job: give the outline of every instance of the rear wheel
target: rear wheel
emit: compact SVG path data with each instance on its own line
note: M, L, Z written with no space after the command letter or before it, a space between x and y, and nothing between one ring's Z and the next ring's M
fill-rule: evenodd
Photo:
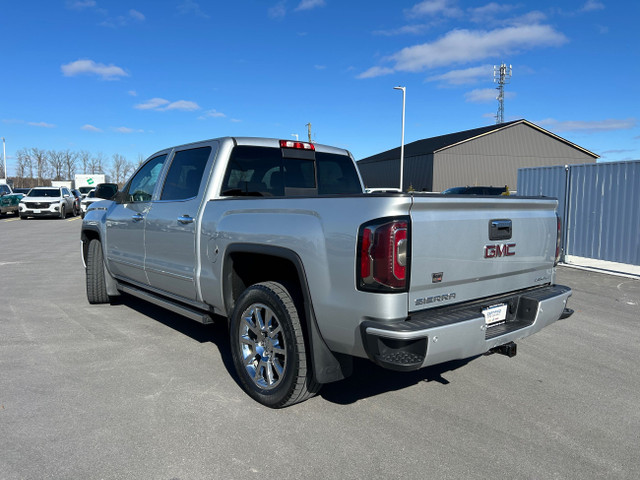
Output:
M313 379L311 365L307 354L303 330L297 308L289 291L281 283L265 282L250 286L238 299L231 318L230 327L231 350L235 368L244 389L250 396L262 404L272 408L281 408L301 402L313 396L320 389L320 385Z
M107 293L105 277L103 254L100 240L94 239L90 241L88 248L86 266L86 286L87 298L90 304L109 303L109 297Z

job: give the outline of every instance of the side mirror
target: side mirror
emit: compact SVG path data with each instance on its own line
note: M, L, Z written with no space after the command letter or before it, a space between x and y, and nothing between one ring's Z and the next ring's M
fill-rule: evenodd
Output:
M104 183L96 185L94 197L108 200L112 200L115 196L118 191L118 185L114 183Z

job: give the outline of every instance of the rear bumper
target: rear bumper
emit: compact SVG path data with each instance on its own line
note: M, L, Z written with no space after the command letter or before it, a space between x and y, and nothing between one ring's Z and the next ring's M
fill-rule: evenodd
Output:
M367 354L372 361L386 368L397 370L412 370L449 361L481 355L498 346L529 336L561 318L565 318L572 313L565 305L572 292L568 286L552 285L508 294L453 306L416 312L402 322L385 323L377 321L366 321L361 324L361 332ZM481 310L495 304L508 304L508 310L506 322L493 326L487 326Z

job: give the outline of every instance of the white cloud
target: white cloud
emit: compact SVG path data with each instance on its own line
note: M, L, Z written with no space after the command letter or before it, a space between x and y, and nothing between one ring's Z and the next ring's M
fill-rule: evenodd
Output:
M393 68L373 67L362 74L358 78L366 78L388 74L394 71L417 72L436 67L466 63L491 58L496 58L535 48L561 45L568 41L565 36L547 25L523 25L497 29L489 31L479 30L453 30L434 42L407 47L384 60L395 62Z
M133 9L129 10L129 16L133 19L140 21L144 21L146 19L145 15L138 11Z
M513 5L503 4L499 4L495 2L490 3L480 7L466 9L471 21L478 23L491 21L498 15L507 13L515 8Z
M635 128L637 124L637 118L628 118L626 119L609 119L593 121L558 121L554 119L545 119L535 123L551 130L560 132L567 131L590 133L605 132L609 131L624 130Z
M101 132L103 131L99 128L89 124L86 124L80 128L83 130L93 132Z
M465 101L472 103L486 103L491 101L495 101L497 97L497 91L492 88L486 88L484 89L475 89L465 94Z
M196 103L191 101L181 100L173 102L165 99L156 97L134 106L134 108L142 110L149 110L162 111L173 110L190 111L199 110L201 107Z
M71 1L67 1L67 8L77 10L82 10L88 8L92 8L97 6L97 3L93 0L81 0L73 1L69 0Z
M377 30L373 32L374 35L389 36L406 35L404 34L415 35L424 33L427 29L429 25L423 24L416 24L414 25L406 25L395 29L387 30Z
M458 7L454 6L452 1L448 0L425 0L415 5L411 9L405 10L405 14L409 17L413 18L416 17L442 15L446 17L456 17L462 14L462 12Z
M28 125L37 127L46 128L55 128L56 126L57 125L47 123L45 122L27 122Z
M602 10L605 8L604 4L596 0L588 0L583 6L580 11L584 12L588 12Z
M60 66L64 76L73 76L85 74L100 76L103 80L114 80L128 75L122 68L114 65L106 65L101 63L97 63L92 60L84 59Z
M211 17L202 11L198 3L192 0L183 0L181 4L177 7L180 13L184 15L190 14L207 19Z
M182 100L178 100L180 101L173 102L162 109L167 110L173 110L190 111L199 110L201 107L197 103L190 101Z
M129 90L127 93L131 96L136 97L138 96L137 92L134 90Z
M446 83L450 85L459 85L476 83L481 79L487 80L492 79L493 73L493 65L484 65L465 69L453 70L444 74L428 77L426 81L438 81Z
M126 134L135 133L142 133L145 131L141 129L134 129L127 127L122 126L120 127L112 127L112 130L118 133Z
M325 70L327 68L326 65L322 65L316 64L318 65L314 65L314 68L317 70Z
M357 76L358 79L370 78L387 75L394 73L394 69L385 67L374 66L362 73Z
M286 10L285 3L284 1L281 1L276 4L268 9L268 16L275 19L279 18L283 18L286 14Z
M203 120L209 118L223 118L227 116L225 114L214 109L206 111L197 119Z
M165 99L159 98L153 98L145 102L135 105L134 108L142 110L146 110L150 109L153 110L157 110L166 105L170 103L170 101Z
M325 0L302 0L299 5L295 8L295 11L309 10L315 8L325 6L326 4Z

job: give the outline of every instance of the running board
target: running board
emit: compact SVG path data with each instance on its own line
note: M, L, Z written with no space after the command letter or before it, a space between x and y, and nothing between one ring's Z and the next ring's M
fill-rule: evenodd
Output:
M179 314L203 324L208 324L213 323L213 319L210 314L202 312L146 291L140 290L134 287L127 285L119 284L118 289L123 292L149 302L173 312Z

